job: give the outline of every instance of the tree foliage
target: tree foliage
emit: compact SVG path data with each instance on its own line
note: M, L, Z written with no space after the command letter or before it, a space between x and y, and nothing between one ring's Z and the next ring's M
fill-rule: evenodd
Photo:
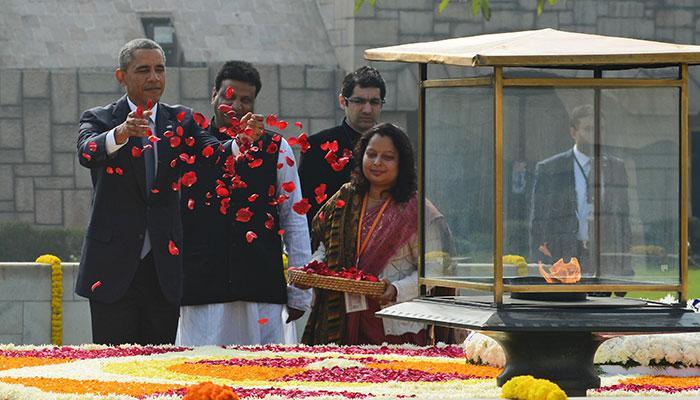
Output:
M491 19L491 11L489 3L489 0L471 0L471 6L473 15L476 16L481 13L487 21ZM540 15L544 10L545 2L551 5L556 4L557 0L537 0L537 15ZM376 0L355 0L355 13L359 12L364 3L367 1L372 8L376 5ZM438 6L438 12L441 13L445 10L450 1L451 0L441 0Z

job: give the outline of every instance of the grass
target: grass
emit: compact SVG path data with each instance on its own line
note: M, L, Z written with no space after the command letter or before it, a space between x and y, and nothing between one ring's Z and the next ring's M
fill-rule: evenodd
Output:
M649 278L653 281L657 278L661 278L664 282L668 282L671 279L677 279L677 271L667 271L663 272L658 269L636 269L636 278ZM700 298L700 268L695 267L688 270L688 297L691 299L696 298ZM643 291L636 291L634 292L628 292L626 297L641 298L652 300L658 300L670 293L663 292ZM671 294L677 297L675 292Z

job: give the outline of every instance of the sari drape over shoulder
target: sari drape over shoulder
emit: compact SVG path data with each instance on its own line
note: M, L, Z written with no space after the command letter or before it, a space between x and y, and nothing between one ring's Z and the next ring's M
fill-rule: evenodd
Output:
M415 193L408 201L401 203L391 202L386 208L380 218L363 253L358 261L356 256L357 246L357 228L359 223L363 197L355 189L351 183L347 183L323 205L312 222L312 248L316 250L322 242L325 248L325 261L330 269L338 270L344 267L356 266L360 270L379 276L397 250L415 238L417 227L417 199ZM308 344L347 343L347 322L343 293L317 289L314 306L301 342ZM363 240L381 207L377 207L368 211L363 219L362 238Z

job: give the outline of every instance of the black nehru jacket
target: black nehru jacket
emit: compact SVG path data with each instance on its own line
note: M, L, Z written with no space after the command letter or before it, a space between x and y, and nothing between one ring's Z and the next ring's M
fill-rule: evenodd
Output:
M236 163L236 172L247 187L232 190L230 205L226 217L220 213L220 201L215 190L217 177L215 169L206 177L208 185L198 188L198 196L206 196L206 191L212 194L209 207L196 198L195 215L183 212L183 222L187 243L192 246L185 249L183 305L209 304L242 301L283 304L287 302L286 282L282 262L282 243L278 232L280 228L277 206L269 203L277 198L278 193L270 193L270 187L276 188L279 142L273 139L279 135L269 132L256 142L257 151L251 153L254 159L262 159L262 165L251 168L251 159L245 159ZM246 222L236 221L237 210L247 206L252 213L251 219ZM246 237L248 232L253 232L258 236L249 244ZM270 214L274 221L270 228L265 226ZM259 196L250 202L254 193ZM231 178L224 180L229 185ZM183 204L189 201L183 197Z
M362 134L350 127L344 119L341 125L321 131L309 137L310 150L302 154L299 169L299 173L303 197L308 199L312 206L306 215L310 229L313 218L325 201L320 204L316 203L314 190L323 182L327 185L326 189L327 199L340 189L343 184L349 182L351 173L356 163L352 157L341 171L336 172L324 158L328 152L320 148L323 143L337 140L339 148L336 154L340 158L345 148L352 151Z

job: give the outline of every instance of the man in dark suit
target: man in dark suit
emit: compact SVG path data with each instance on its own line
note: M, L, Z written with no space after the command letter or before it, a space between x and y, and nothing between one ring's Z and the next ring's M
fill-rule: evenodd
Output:
M570 129L570 134L575 143L573 148L536 164L531 206L530 229L530 246L533 261L540 260L546 263L552 263L563 257L567 262L570 257L578 257L584 275L592 276L597 273L609 277L621 277L633 275L628 254L630 246L630 235L628 180L623 161L615 157L603 154L599 163L593 159L594 111L592 105L582 105L573 110ZM600 266L596 265L592 250L596 243L600 243ZM600 230L596 233L594 215L600 219ZM600 182L595 182L596 174L594 170L599 167ZM599 200L600 210L594 210ZM600 196L597 202L594 196Z
M196 121L205 126L201 118L186 107L158 103L166 84L164 52L158 44L148 39L135 39L121 49L115 76L126 92L125 96L111 104L86 110L81 117L77 145L80 164L90 169L93 185L92 212L83 247L75 293L90 299L93 339L94 343L115 344L128 343L149 344L174 343L182 285L182 227L179 208L179 189L181 184L189 187L197 181L194 175L181 176L181 154L200 155L209 145L214 152L209 161L219 160L231 152L230 141L223 145L216 139L204 133Z
M345 76L338 99L340 108L344 111L345 117L340 125L319 132L309 137L309 150L301 156L299 171L303 197L309 199L311 207L307 214L309 228L313 218L320 208L342 185L350 180L350 174L355 165L352 155L355 145L361 136L378 122L386 94L386 85L379 72L372 67L364 66ZM330 144L331 148L323 144Z

